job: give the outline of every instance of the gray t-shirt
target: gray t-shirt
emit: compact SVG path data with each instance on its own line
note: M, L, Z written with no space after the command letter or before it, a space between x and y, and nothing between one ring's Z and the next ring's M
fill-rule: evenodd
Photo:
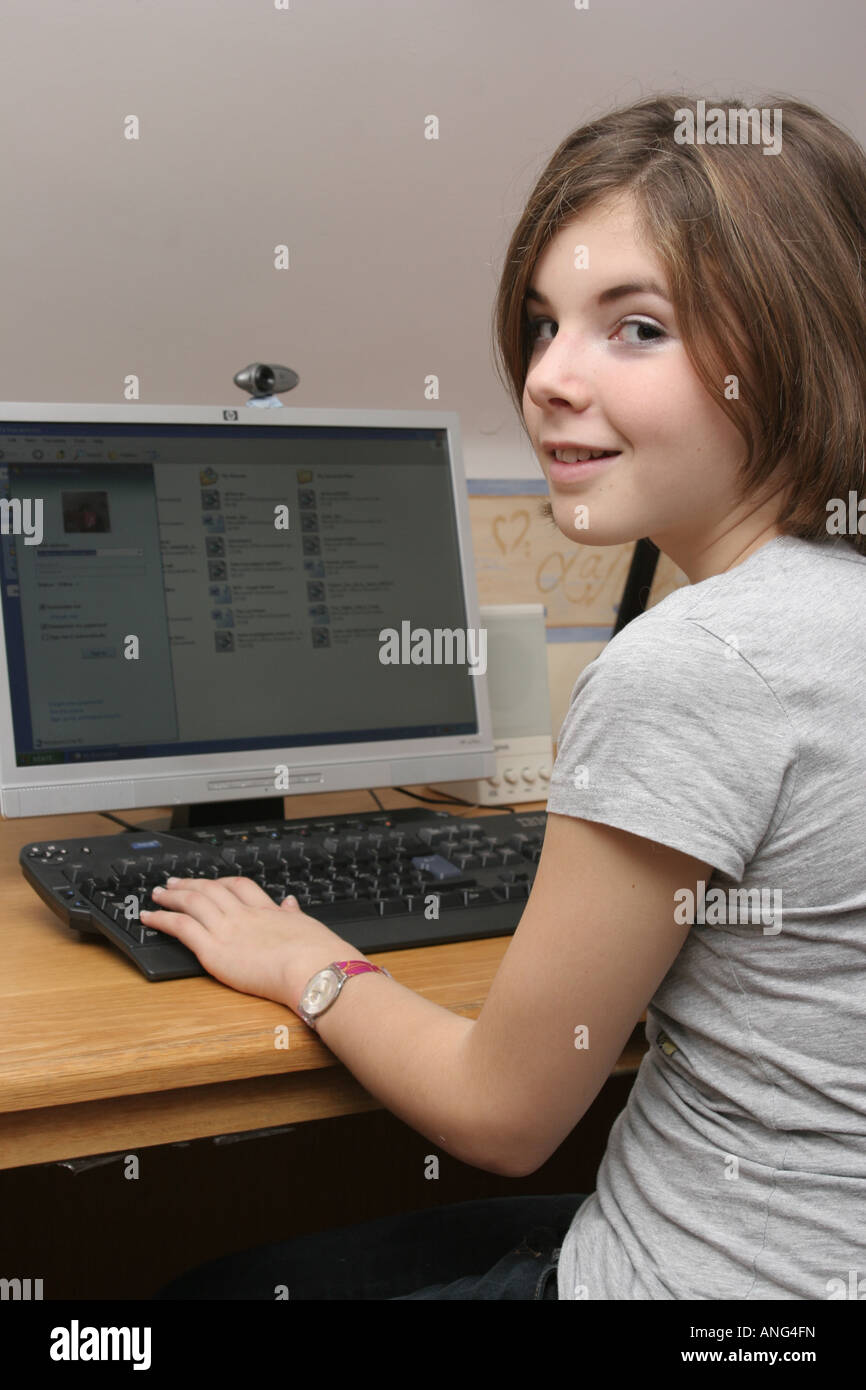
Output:
M561 732L547 810L605 823L681 850L711 865L702 923L699 904L685 943L647 1009L646 1054L624 1110L613 1124L594 1192L577 1211L559 1257L558 1291L560 1299L824 1299L866 1296L866 562L843 536L813 542L782 535L730 571L678 590L629 624L579 676ZM735 887L758 889L749 913Z

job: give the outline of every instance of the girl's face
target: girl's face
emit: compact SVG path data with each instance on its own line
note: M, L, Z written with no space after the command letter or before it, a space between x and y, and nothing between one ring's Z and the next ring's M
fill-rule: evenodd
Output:
M604 546L650 537L694 583L733 566L780 532L775 525L780 491L759 506L753 497L735 505L737 468L747 454L743 438L701 385L680 339L661 264L650 248L637 240L632 201L622 196L577 217L559 230L537 261L526 309L533 344L523 398L524 416L531 440L549 484L552 513L558 529L573 542ZM562 442L595 450L617 451L616 458L583 466L556 463L550 445Z

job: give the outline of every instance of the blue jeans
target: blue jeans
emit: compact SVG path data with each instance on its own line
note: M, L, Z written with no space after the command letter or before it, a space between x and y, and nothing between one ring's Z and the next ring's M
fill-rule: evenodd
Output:
M180 1276L153 1295L158 1300L275 1300L277 1287L284 1286L290 1300L521 1300L552 1301L557 1299L557 1263L563 1240L577 1210L588 1194L507 1197L471 1201L392 1216L225 1256Z

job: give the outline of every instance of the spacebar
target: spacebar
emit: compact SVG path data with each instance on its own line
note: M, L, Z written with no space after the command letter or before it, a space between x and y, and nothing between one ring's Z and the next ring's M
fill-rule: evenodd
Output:
M307 909L302 909L310 915L319 919L329 926L363 918L374 918L379 919L380 914L375 903L371 901L346 900L341 902L313 904Z

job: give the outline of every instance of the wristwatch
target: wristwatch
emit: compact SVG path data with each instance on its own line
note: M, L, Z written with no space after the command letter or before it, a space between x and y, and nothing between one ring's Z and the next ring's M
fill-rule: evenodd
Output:
M315 974L310 980L303 991L296 1010L299 1016L313 1029L317 1031L317 1019L332 1006L348 978L352 976L370 971L382 973L391 978L389 971L364 960L348 960L332 963Z

